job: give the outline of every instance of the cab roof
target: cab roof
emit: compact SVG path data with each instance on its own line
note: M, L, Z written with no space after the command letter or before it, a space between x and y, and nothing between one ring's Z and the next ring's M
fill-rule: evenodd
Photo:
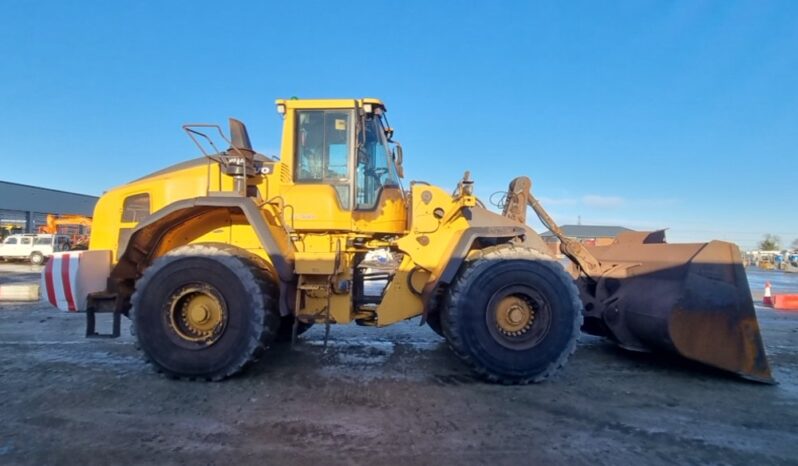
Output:
M366 103L386 109L384 103L379 99L374 98L346 99L305 99L292 98L288 99L277 99L275 102L276 105L283 105L288 109L318 109L341 108L346 108L363 107Z

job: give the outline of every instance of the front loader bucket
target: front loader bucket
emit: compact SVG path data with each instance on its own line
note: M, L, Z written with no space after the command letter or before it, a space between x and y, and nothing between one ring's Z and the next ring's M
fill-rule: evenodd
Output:
M610 337L624 348L641 351L666 350L705 364L736 373L748 379L766 383L774 383L766 356L747 279L737 246L719 241L696 244L664 244L664 232L631 232L620 235L612 245L587 248L601 264L601 274L590 279L583 275L577 280L585 307L585 324L583 330L589 333Z

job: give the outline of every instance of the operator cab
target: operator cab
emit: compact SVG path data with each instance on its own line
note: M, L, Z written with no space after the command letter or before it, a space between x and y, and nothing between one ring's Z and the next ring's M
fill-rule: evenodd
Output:
M385 106L376 99L354 100L277 100L278 112L285 116L282 161L292 166L292 185L286 189L286 204L294 206L294 228L300 230L349 230L392 233L402 231L405 226L404 197L400 181L401 168L395 155L400 149L390 149L392 132L385 121Z

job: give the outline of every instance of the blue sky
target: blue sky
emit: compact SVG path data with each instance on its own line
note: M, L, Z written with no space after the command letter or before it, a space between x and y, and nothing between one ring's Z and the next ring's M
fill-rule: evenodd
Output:
M279 150L280 121L272 102L279 97L380 97L387 103L391 122L404 146L407 177L453 187L466 168L472 171L481 198L503 189L512 177L523 174L532 177L535 191L559 223L618 224L633 228L668 227L670 241L726 239L750 248L766 232L779 234L786 244L798 237L796 175L798 171L798 1L463 2L106 2L4 1L0 18L0 179L92 194L198 154L179 126L186 121L223 122L230 115L246 121L254 144L261 152L274 154Z

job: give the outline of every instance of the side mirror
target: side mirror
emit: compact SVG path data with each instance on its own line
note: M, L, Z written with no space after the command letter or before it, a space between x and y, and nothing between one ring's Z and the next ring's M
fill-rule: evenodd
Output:
M397 173L400 178L404 178L403 161L403 153L401 144L395 141L395 146L393 152L393 157Z

